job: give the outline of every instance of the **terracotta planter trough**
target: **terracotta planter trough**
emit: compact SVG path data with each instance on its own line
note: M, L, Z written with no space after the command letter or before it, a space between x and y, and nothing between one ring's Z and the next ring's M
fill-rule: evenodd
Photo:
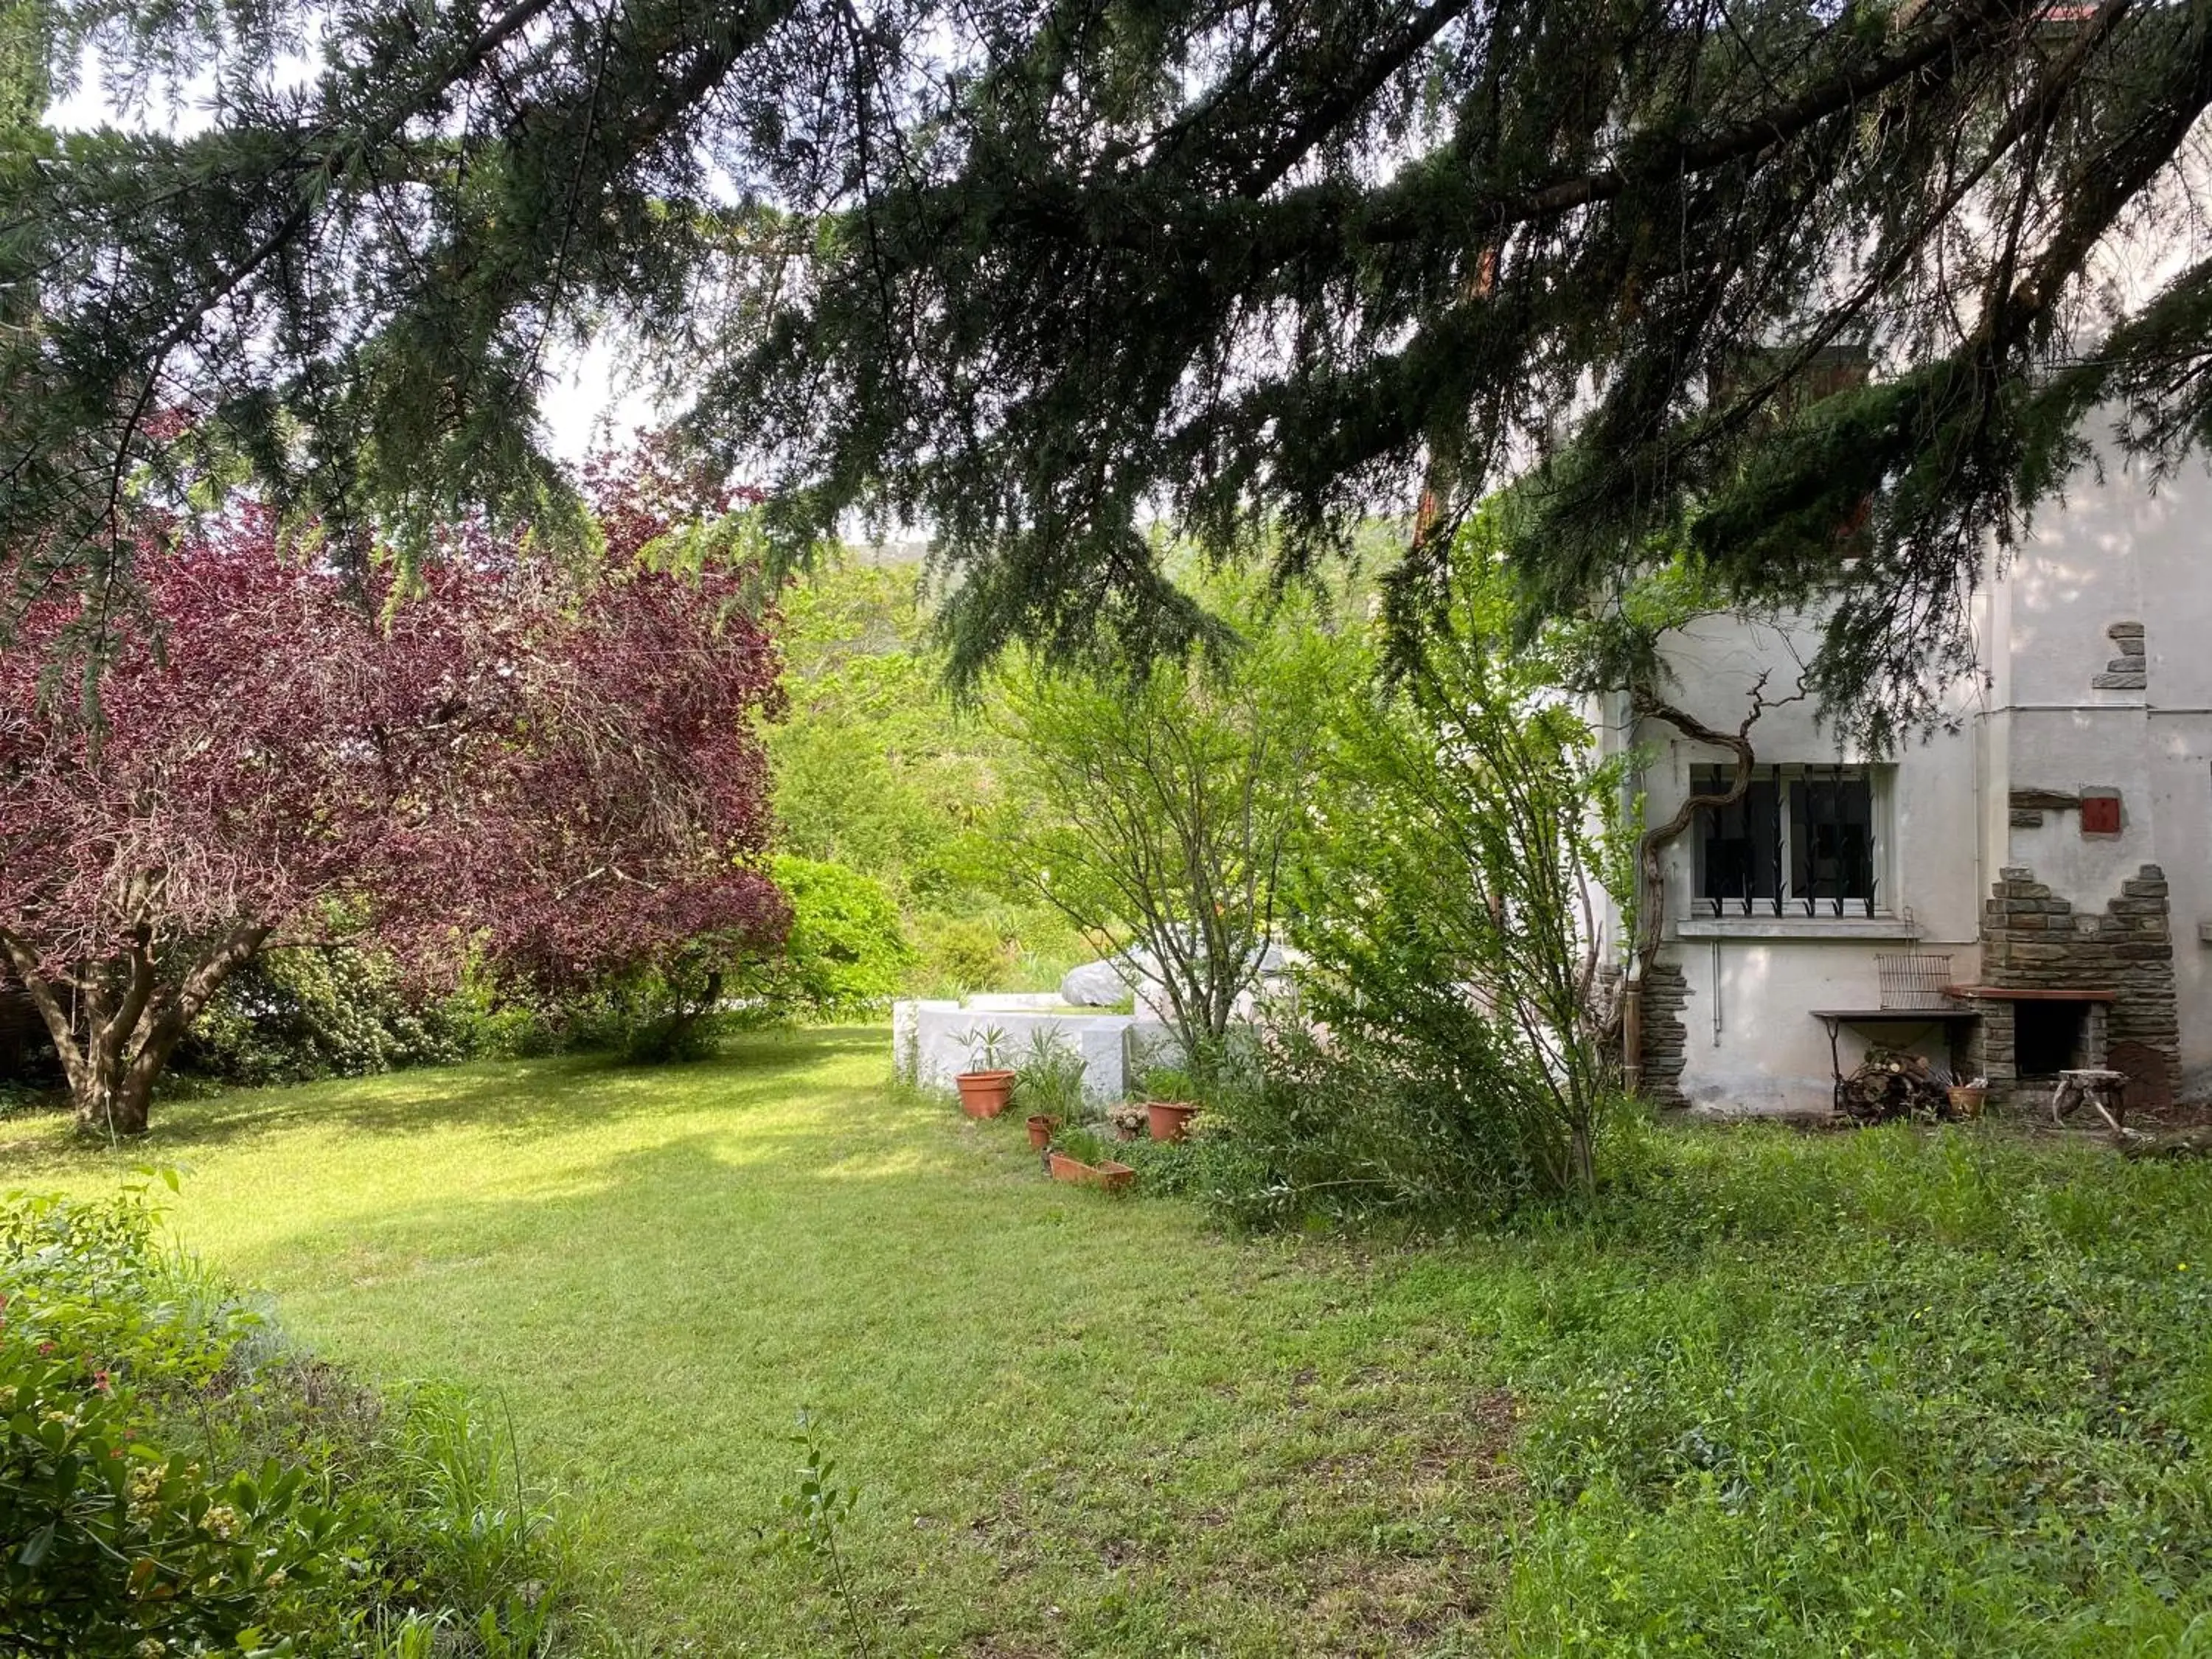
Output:
M1133 1167L1109 1160L1094 1167L1059 1152L1049 1153L1050 1173L1054 1180L1076 1184L1095 1185L1109 1191L1122 1191L1132 1185L1136 1172Z

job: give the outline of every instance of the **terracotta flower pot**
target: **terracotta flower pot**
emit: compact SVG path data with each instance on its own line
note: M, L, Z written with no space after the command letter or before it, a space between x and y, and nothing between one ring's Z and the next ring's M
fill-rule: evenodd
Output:
M963 1110L973 1119L995 1118L1004 1111L1009 1101L1016 1074L1011 1070L989 1070L957 1074L955 1079Z
M1089 1165L1063 1153L1054 1152L1049 1154L1048 1162L1052 1176L1054 1180L1076 1184L1088 1184L1097 1173Z
M1197 1105L1182 1103L1151 1102L1146 1103L1151 1138L1159 1141L1179 1142L1186 1139L1190 1121L1199 1110Z
M1026 1125L1030 1144L1033 1149L1044 1150L1049 1144L1055 1120L1046 1115L1032 1115L1026 1119Z
M1948 1091L1948 1103L1954 1115L1962 1119L1978 1119L1982 1114L1986 1091L1984 1087L1972 1085L1954 1085Z
M1126 1190L1133 1185L1136 1173L1134 1168L1116 1162L1109 1161L1096 1167L1092 1173L1097 1183L1107 1190L1116 1192Z

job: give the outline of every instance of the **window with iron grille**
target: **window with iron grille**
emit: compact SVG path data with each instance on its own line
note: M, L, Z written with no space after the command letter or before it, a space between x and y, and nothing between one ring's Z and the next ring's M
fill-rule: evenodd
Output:
M1693 915L1877 915L1887 904L1882 888L1884 779L1881 769L1861 766L1776 765L1757 768L1743 797L1724 807L1701 809L1696 825ZM1698 794L1725 793L1733 768L1701 766L1692 770L1692 788Z

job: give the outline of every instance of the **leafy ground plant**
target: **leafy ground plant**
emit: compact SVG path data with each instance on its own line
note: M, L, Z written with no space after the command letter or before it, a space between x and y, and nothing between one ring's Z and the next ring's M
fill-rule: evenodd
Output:
M1062 1036L1046 1028L1031 1031L1026 1046L1015 1062L1017 1076L1013 1097L1018 1112L1024 1116L1037 1115L1049 1116L1064 1125L1076 1125L1087 1115L1085 1087L1085 1067L1082 1054Z
M159 1654L314 1655L385 1646L416 1628L437 1633L441 1653L498 1659L550 1653L564 1569L553 1523L511 1527L485 1504L480 1483L494 1468L489 1438L458 1396L387 1401L282 1346L264 1319L155 1244L155 1214L142 1187L106 1202L15 1196L0 1208L0 1625L11 1654L152 1658Z
M1990 1134L1893 1128L1830 1141L1765 1133L1664 1141L1645 1176L1588 1227L1534 1235L1485 1297L1498 1372L1535 1410L1519 1456L1534 1501L1503 1621L1518 1653L2193 1653L2212 1617L2212 1480L2201 1449L2212 1433L2212 1366L2201 1336L2211 1304L2203 1172L2126 1167L2101 1152L2028 1146Z
M794 1553L813 1565L836 1599L852 1649L863 1659L871 1659L872 1620L855 1590L839 1546L840 1530L848 1524L859 1496L857 1489L836 1482L836 1466L811 1413L802 1408L791 1442L802 1453L792 1488L778 1498L784 1521L763 1540L767 1547Z

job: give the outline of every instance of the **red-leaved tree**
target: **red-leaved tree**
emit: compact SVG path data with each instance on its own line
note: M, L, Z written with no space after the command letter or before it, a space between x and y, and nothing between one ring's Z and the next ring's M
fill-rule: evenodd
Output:
M471 950L544 983L655 964L708 939L756 949L781 938L788 908L757 866L769 839L766 769L754 718L777 699L779 663L763 620L745 606L750 572L657 570L632 556L658 518L622 520L603 574L581 582L474 538L397 597L388 574L360 585L281 548L270 515L249 505L173 552L143 561L150 627L104 674L94 724L42 683L46 650L79 616L76 599L46 605L0 662L0 959L27 991L54 1039L82 1126L106 1133L143 1131L152 1085L191 1023L228 975L264 948L319 939L337 921L416 963L455 964Z

